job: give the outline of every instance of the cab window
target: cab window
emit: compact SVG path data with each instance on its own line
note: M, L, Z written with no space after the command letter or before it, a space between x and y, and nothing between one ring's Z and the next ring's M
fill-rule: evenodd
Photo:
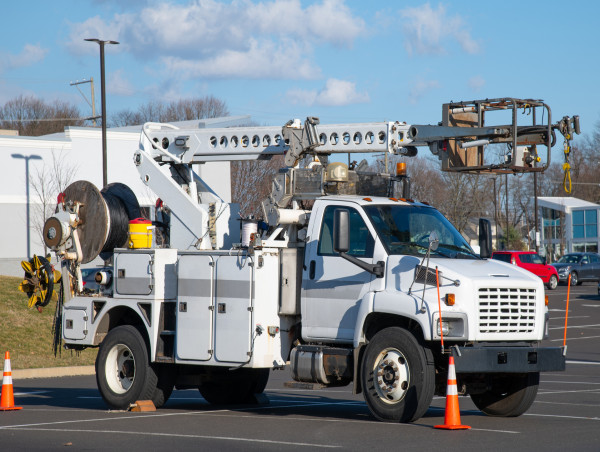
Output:
M349 226L350 230L349 241L349 249L348 254L356 257L373 258L374 240L365 223L357 210L345 207L342 209L349 210ZM340 206L327 206L324 212L318 247L318 255L325 256L330 256L337 255L333 249L333 220L335 210L340 208Z

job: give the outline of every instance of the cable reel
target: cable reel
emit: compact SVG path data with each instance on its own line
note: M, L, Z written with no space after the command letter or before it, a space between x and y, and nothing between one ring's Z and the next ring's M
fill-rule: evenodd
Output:
M28 305L29 309L35 307L41 312L42 308L48 305L52 300L58 301L58 295L54 285L61 281L61 273L55 269L45 257L34 255L32 259L21 262L21 266L25 272L24 279L19 286L19 290L27 294L29 298Z

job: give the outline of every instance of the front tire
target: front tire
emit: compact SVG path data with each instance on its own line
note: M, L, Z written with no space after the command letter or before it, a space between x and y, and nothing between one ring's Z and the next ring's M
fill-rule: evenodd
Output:
M471 394L471 398L474 403L481 411L490 416L507 417L514 417L519 416L524 413L531 407L537 395L539 384L539 372L500 376L491 376L491 387L487 392L480 394Z
M100 346L96 361L96 376L98 388L103 399L110 408L122 410L128 409L131 404L138 400L152 400L157 387L157 376L154 370L149 364L147 348L145 342L140 333L136 328L130 325L124 325L115 328L109 332Z
M430 405L434 392L434 381L435 373L433 363L428 362L425 350L411 333L399 327L389 327L378 332L367 346L362 364L362 376L364 397L371 412L378 420L397 422L412 422L423 416Z
M578 278L578 274L576 271L572 271L574 272L571 272L571 286L580 285L581 283Z
M548 283L547 286L549 290L554 290L557 288L558 284L558 279L555 275L551 275Z

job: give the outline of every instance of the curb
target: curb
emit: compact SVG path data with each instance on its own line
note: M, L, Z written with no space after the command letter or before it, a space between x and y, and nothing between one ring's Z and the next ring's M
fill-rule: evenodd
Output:
M46 378L53 378L71 376L95 375L95 366L91 365L92 366L74 366L50 368L24 369L18 370L12 370L12 378L18 380L23 379Z

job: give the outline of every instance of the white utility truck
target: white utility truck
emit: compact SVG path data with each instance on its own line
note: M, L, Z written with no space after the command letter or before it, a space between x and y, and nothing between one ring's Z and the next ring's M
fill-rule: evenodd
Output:
M58 293L57 339L68 349L99 348L96 364L97 384L103 399L111 408L125 409L138 399L151 399L158 408L165 403L174 388L197 388L208 402L220 404L256 402L272 370L288 367L294 380L328 386L353 385L355 394L362 392L373 416L384 421L413 422L426 412L434 394L445 395L449 355L454 356L459 387L486 415L517 416L527 411L536 397L540 372L565 369L565 349L539 346L548 329L548 310L542 280L523 269L491 259L490 222L480 221L480 254L475 254L460 233L436 208L410 199L406 177L355 171L340 162L327 163L331 154L371 152L415 156L418 146L429 146L447 171L506 172L540 171L547 167L556 129L568 138L579 127L577 117L551 124L550 109L540 101L508 98L445 104L440 125L420 126L397 122L322 126L316 118L290 122L283 127L246 127L186 130L163 124L145 124L133 160L143 181L160 197L160 215L151 226L164 237L161 247L154 240L140 247L139 240L140 210L134 193L124 184L111 184L100 190L84 180L69 185L44 229L45 240L62 264L59 272L42 257L24 263L27 278L21 286L33 305L44 306ZM263 203L265 226L241 241L238 208L224 201L194 173L193 165L214 161L263 159L285 154L285 164L273 181L271 194ZM95 275L99 290L83 288L80 266L101 255L109 264ZM506 144L508 151L501 162L487 163L484 154L487 144ZM509 111L509 125L489 126L484 123L485 112ZM517 116L534 110L532 125L517 125ZM535 124L535 110L543 109L547 124ZM547 146L548 156L542 164L536 146ZM404 193L395 197L399 184Z

